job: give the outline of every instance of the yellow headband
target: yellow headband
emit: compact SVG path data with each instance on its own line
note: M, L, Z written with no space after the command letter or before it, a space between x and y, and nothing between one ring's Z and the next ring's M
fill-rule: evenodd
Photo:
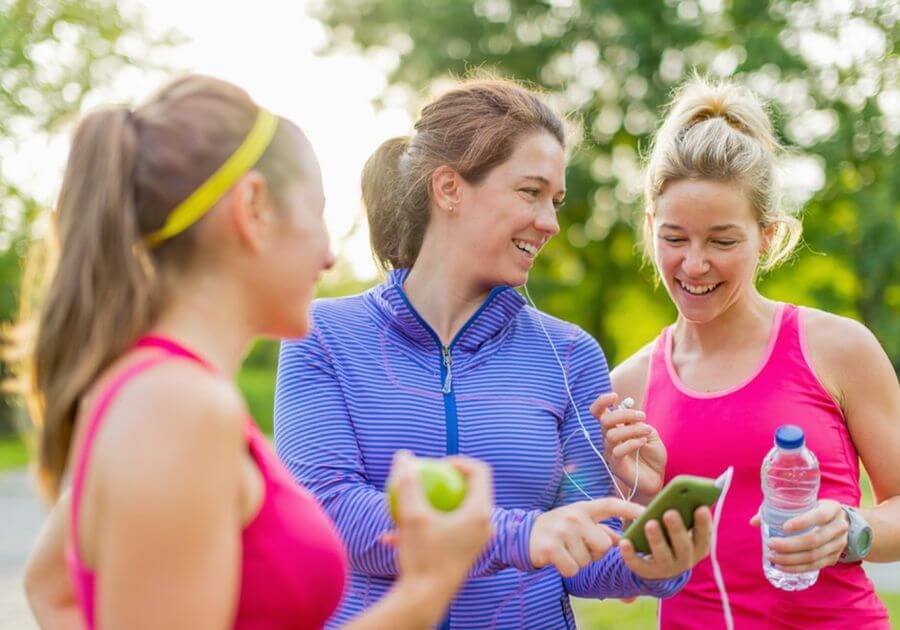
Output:
M229 189L247 172L255 165L271 142L279 120L265 109L260 108L254 125L242 143L217 171L175 208L169 215L163 227L145 236L145 242L151 248L185 230L202 218Z

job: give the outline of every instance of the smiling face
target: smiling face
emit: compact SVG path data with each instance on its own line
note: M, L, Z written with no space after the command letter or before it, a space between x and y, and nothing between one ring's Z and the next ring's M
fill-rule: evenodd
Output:
M477 184L462 184L459 201L461 221L456 222L453 238L464 247L467 266L476 275L478 284L487 287L504 285L517 286L524 284L540 250L559 230L557 210L565 194L565 157L563 148L555 137L546 131L538 131L525 136L519 142L508 160L494 168Z
M693 323L709 322L755 291L754 280L757 267L767 236L758 223L749 199L743 190L731 183L688 179L671 183L657 199L655 214L646 219L653 221L654 257L658 272L681 316Z

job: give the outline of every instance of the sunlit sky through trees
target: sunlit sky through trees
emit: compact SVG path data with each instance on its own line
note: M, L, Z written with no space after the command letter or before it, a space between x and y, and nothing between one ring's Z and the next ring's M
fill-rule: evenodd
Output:
M359 174L366 157L386 138L410 132L411 113L433 86L419 86L419 91L387 87L386 74L395 67L405 46L402 36L387 47L363 56L349 47L321 56L315 53L327 42L324 28L308 14L308 3L261 0L248 3L172 0L135 0L120 4L125 12L143 11L150 33L176 32L185 42L155 55L152 61L179 70L203 72L230 80L247 89L261 104L296 121L311 139L321 162L327 201L326 214L335 249L358 278L375 274L359 198ZM887 48L882 34L858 21L840 22L851 1L823 0L817 4L815 15L796 16L793 44L817 75L808 77L820 86L836 81L837 72L865 58L877 59ZM3 160L4 175L44 204L51 205L58 188L69 139L65 132L52 136L28 132L26 122L18 129L18 147L0 146L0 152L10 151L14 158ZM817 111L806 96L806 87L798 82L779 83L776 70L767 85L765 73L757 73L754 87L790 114L791 122L786 131L799 147L805 146L833 133L837 118L832 111ZM556 100L564 107L577 108L604 88L641 91L636 79L614 87L598 62L597 46L585 41L544 71L570 77L569 86ZM624 145L596 160L597 174L616 171L620 187L597 190L595 204L632 201L641 191L639 155ZM107 102L136 102L163 81L167 73L134 67L120 71L111 85L92 92L85 107ZM798 153L786 162L785 188L788 198L798 205L823 186L823 168L818 160ZM638 135L654 128L656 113L636 106L623 111L611 105L600 111L589 134L612 133L621 126ZM862 75L846 95L849 100L871 96L865 92L880 86L879 104L895 138L900 124L900 89L896 84L877 86ZM704 52L689 48L667 53L660 70L679 74ZM747 53L737 46L719 52L709 68L724 76L730 74ZM491 21L510 20L509 3L504 0L479 0L473 9ZM679 17L690 21L694 13L721 10L721 0L679 2ZM836 21L833 37L803 30L803 21L820 22L830 16ZM519 26L514 35L527 38L530 34ZM133 53L140 53L141 41L135 36ZM383 96L377 109L372 101Z

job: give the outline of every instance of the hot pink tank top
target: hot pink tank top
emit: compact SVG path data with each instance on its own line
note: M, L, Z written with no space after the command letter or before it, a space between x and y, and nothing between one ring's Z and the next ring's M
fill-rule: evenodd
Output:
M731 464L735 469L732 484L724 503L718 534L718 556L737 629L788 628L817 628L890 629L888 615L860 563L840 564L822 570L814 587L798 592L781 591L768 583L762 571L762 548L760 528L748 524L762 502L760 468L765 455L772 448L776 427L788 423L803 427L808 446L819 459L822 478L819 496L857 507L860 499L858 456L840 410L811 369L797 306L779 304L769 345L761 365L749 379L725 391L708 393L689 390L679 379L672 362L672 327L666 329L659 337L652 354L645 405L648 420L657 428L668 451L666 481L681 473L717 478ZM699 628L706 630L724 627L722 609L709 558L695 566L691 580L680 593L661 603L660 626L666 629Z
M315 499L298 485L279 461L252 419L248 418L244 427L248 449L263 478L265 495L258 513L242 532L240 593L233 627L244 630L321 628L338 604L343 590L347 569L346 555L337 531ZM72 491L70 539L67 548L67 561L79 604L89 630L97 626L95 611L95 573L83 563L78 550L80 510L85 473L94 439L106 410L117 393L130 379L160 362L179 358L195 361L211 369L201 358L168 339L150 336L138 341L137 348L153 348L157 351L114 376L99 394L89 418L83 442L75 457Z

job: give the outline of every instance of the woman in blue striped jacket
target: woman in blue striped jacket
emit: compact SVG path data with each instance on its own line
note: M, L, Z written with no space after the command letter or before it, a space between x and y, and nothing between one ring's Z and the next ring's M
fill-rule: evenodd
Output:
M574 628L568 597L622 598L645 594L666 598L678 591L688 578L688 570L707 553L710 517L705 509L691 533L675 522L669 546L657 525L648 533L654 545L652 557L636 557L629 546L616 547L619 517L635 518L640 508L612 497L614 484L583 433L602 449L600 431L589 410L593 401L611 389L605 358L597 343L581 329L528 307L514 287L524 285L537 253L558 230L556 212L565 192L564 124L538 96L508 81L478 80L459 85L425 107L411 137L389 140L370 158L363 173L363 192L375 255L390 273L386 282L361 295L316 302L311 333L303 339L282 344L275 405L275 440L278 453L297 480L317 496L346 540L352 575L341 609L329 623L337 625L358 614L385 594L398 574L396 555L384 534L393 529L383 493L394 451L403 448L428 457L463 453L493 466L496 507L492 516L494 534L441 624L448 628ZM645 451L649 457L666 458L664 449L652 433ZM646 492L658 489L648 473Z

